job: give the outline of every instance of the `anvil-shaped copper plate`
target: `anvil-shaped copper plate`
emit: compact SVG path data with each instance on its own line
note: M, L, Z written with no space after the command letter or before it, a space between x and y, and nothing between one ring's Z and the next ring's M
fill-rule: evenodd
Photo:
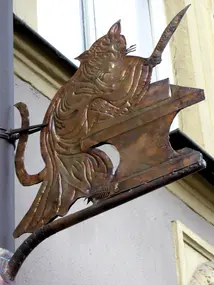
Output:
M112 182L112 191L118 192L125 191L131 188L148 183L163 176L175 174L175 172L185 171L189 171L194 164L194 171L201 169L205 166L202 156L199 152L188 149L183 149L178 152L173 150L169 141L169 130L172 122L177 113L182 109L205 99L203 90L199 89L183 87L169 84L169 80L167 79L161 81L151 84L149 91L144 97L143 104L139 104L135 112L126 118L118 118L117 122L109 122L96 127L99 130L82 140L81 146L83 151L101 142L106 142L115 146L118 150L120 154L120 164L118 169Z

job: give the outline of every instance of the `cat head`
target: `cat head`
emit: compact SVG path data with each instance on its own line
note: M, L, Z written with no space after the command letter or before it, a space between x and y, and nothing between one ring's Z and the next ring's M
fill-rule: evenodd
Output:
M98 39L91 47L76 58L74 58L78 60L82 63L86 62L89 60L100 57L104 56L106 57L107 55L113 58L117 58L125 56L127 53L126 45L126 41L125 37L121 34L121 25L120 20L113 24L106 35Z

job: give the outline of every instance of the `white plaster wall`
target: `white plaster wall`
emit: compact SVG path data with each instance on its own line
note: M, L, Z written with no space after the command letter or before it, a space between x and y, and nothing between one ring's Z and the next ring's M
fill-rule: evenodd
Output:
M179 220L201 237L214 246L214 228L202 218L195 213L176 197L163 188L82 223L55 235L44 242L27 258L17 277L17 285L40 285L49 284L56 285L60 284L71 285L154 285L171 285L177 284L172 234L171 221ZM15 77L15 102L24 101L29 107L32 124L41 123L46 109L49 103L48 99L41 95L27 83ZM22 187L16 179L16 224L21 220L36 194L38 187ZM38 133L30 137L26 157L27 167L31 173L41 170L43 163L40 155ZM15 124L17 128L20 123L18 112L15 112ZM20 244L26 236L23 236L16 241L16 247ZM84 203L80 201L72 210L82 207Z

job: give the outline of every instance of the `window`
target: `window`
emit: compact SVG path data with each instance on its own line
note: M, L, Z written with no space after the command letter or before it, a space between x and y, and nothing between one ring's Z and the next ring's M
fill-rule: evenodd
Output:
M185 285L189 283L197 267L205 262L214 260L214 248L204 240L198 236L185 226L179 221L172 221L173 230L173 234L175 251L178 282L178 285ZM190 284L203 284L198 282ZM207 283L202 283L205 284Z
M24 10L23 8L18 10L18 4L23 6L25 1L31 8L35 10L35 2L37 5L36 11L33 12L37 19L36 24L37 32L48 41L52 45L78 66L79 62L73 59L86 49L88 49L95 40L106 33L112 24L121 19L122 32L126 37L128 45L137 44L136 54L147 58L152 52L154 47L167 24L165 19L164 4L162 0L158 1L154 0L101 0L38 0L15 0L14 5L14 11ZM157 67L153 73L152 81L159 80L169 77L172 84L173 82L169 50L168 46L163 55L163 62ZM33 25L23 13L19 15L29 24ZM172 128L178 127L178 119L174 120Z
M68 0L38 0L38 32L65 55L71 60L72 60L84 50L90 47L95 40L105 34L111 26L114 23L121 18L122 31L125 35L129 45L133 44L137 44L137 54L146 57L152 52L152 45L153 47L148 1L130 0L126 1L120 0L74 0L72 1Z
M37 0L38 8L37 6L38 24L38 33L48 41L52 45L62 53L69 59L73 61L77 64L73 59L81 53L84 49L83 27L83 23L82 6L80 0Z

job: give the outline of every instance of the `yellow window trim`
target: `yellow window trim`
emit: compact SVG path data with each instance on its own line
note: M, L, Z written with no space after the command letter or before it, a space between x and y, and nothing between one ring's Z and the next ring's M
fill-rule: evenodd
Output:
M175 14L189 4L191 5L175 34L170 42L170 47L173 69L174 79L174 83L180 85L204 89L206 100L188 108L179 113L179 128L183 131L214 157L214 98L213 94L214 70L214 32L213 5L212 0L205 0L201 1L197 0L178 0L174 1L168 0L163 0L165 5L165 14L168 22L172 19ZM167 186L167 189L183 200L186 204L212 224L214 224L214 214L213 187L200 179L196 174L188 177Z
M212 0L205 0L201 1L197 0L178 0L174 1L168 0L164 0L167 22L179 11L184 8L187 4L191 3L191 6L188 11L170 43L171 54L173 67L174 79L175 84L205 89L206 100L194 106L187 108L180 113L179 120L179 127L208 152L214 156L214 98L213 93L214 71L214 27L212 11Z
M173 221L172 223L173 235L175 251L176 262L177 274L178 285L185 285L187 284L186 275L187 277L186 270L185 249L185 244L187 244L200 254L210 261L214 259L214 248L204 240L194 233L188 228L179 221Z

